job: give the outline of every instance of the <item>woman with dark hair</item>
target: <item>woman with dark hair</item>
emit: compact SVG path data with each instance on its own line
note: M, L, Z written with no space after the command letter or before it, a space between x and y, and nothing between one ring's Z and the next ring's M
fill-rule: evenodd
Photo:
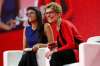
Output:
M29 26L24 29L23 36L23 49L27 48L31 48L33 49L29 51L25 51L25 52L22 57L20 63L19 61L19 65L17 66L38 66L36 58L36 52L37 52L39 48L46 47L47 47L47 43L52 43L54 40L52 30L49 24L48 23L44 24L43 24L42 20L42 16L40 11L35 7L28 7L27 10L27 14L26 14L28 17L28 23L31 25Z

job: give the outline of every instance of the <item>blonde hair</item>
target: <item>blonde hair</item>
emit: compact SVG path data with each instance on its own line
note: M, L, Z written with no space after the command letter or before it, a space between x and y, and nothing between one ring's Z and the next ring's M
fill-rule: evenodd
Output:
M54 9L56 13L62 13L62 7L58 4L54 2L50 2L52 3L47 4L45 8L45 10L49 8L50 8Z
M45 8L45 12L46 10L46 9L50 8L54 9L56 13L62 13L62 7L58 4L54 2L50 2L52 3L47 4ZM58 28L59 31L60 27L61 21L62 21L60 16L58 16L57 22Z

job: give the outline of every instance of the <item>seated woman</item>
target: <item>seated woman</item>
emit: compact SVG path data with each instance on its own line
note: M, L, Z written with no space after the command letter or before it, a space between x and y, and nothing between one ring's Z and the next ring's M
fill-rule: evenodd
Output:
M57 47L55 47L55 45L48 44L50 45L48 45L51 50L51 51L46 54L46 56L48 59L50 55L51 57L50 62L50 66L62 66L66 64L69 64L77 62L78 60L78 47L81 42L83 42L82 38L80 34L77 30L75 26L70 22L67 20L63 19L62 14L62 9L60 5L54 2L51 3L46 5L45 10L45 15L47 22L51 25L53 32L54 36L54 40L57 41ZM75 54L76 52L77 54Z
M44 24L43 24L42 20L42 16L40 11L35 7L28 7L27 10L28 22L30 25L31 26L27 26L24 30L23 35L23 49L28 48L32 48L32 51L25 51L18 65L19 66L38 66L36 58L36 52L37 52L39 48L43 47L47 47L47 43L52 43L54 40L52 30L49 24L48 23Z

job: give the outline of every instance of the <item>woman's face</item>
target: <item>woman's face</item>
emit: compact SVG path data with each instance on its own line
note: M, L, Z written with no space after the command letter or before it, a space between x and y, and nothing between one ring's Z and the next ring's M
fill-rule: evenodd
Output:
M55 22L56 21L58 16L56 12L51 8L47 8L45 14L46 20L50 23Z
M27 15L29 22L33 22L37 20L36 13L34 10L28 10L27 13Z

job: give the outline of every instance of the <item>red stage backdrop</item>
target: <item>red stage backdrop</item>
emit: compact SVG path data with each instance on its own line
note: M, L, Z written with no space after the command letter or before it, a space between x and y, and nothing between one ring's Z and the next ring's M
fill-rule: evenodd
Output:
M100 27L100 3L99 5L100 0L73 0L73 4L74 14L75 15L73 23L74 23L80 32L83 36L83 37L85 40L89 37L97 35L100 35L100 29L99 31Z
M83 37L85 40L89 37L97 35L100 35L100 29L99 31L100 22L99 24L100 20L100 0L72 0L72 6L73 4L72 8L74 13L73 15L74 15L73 19L73 23L75 24L79 31L83 36ZM16 30L18 31L14 31L8 32L3 34L2 32L0 35L0 66L3 66L3 57L2 55L3 51L10 50L21 49L22 47L22 30ZM27 0L23 0L22 4L26 6L26 4L25 4ZM31 3L27 3L27 5L29 4ZM25 1L25 3L23 2Z

